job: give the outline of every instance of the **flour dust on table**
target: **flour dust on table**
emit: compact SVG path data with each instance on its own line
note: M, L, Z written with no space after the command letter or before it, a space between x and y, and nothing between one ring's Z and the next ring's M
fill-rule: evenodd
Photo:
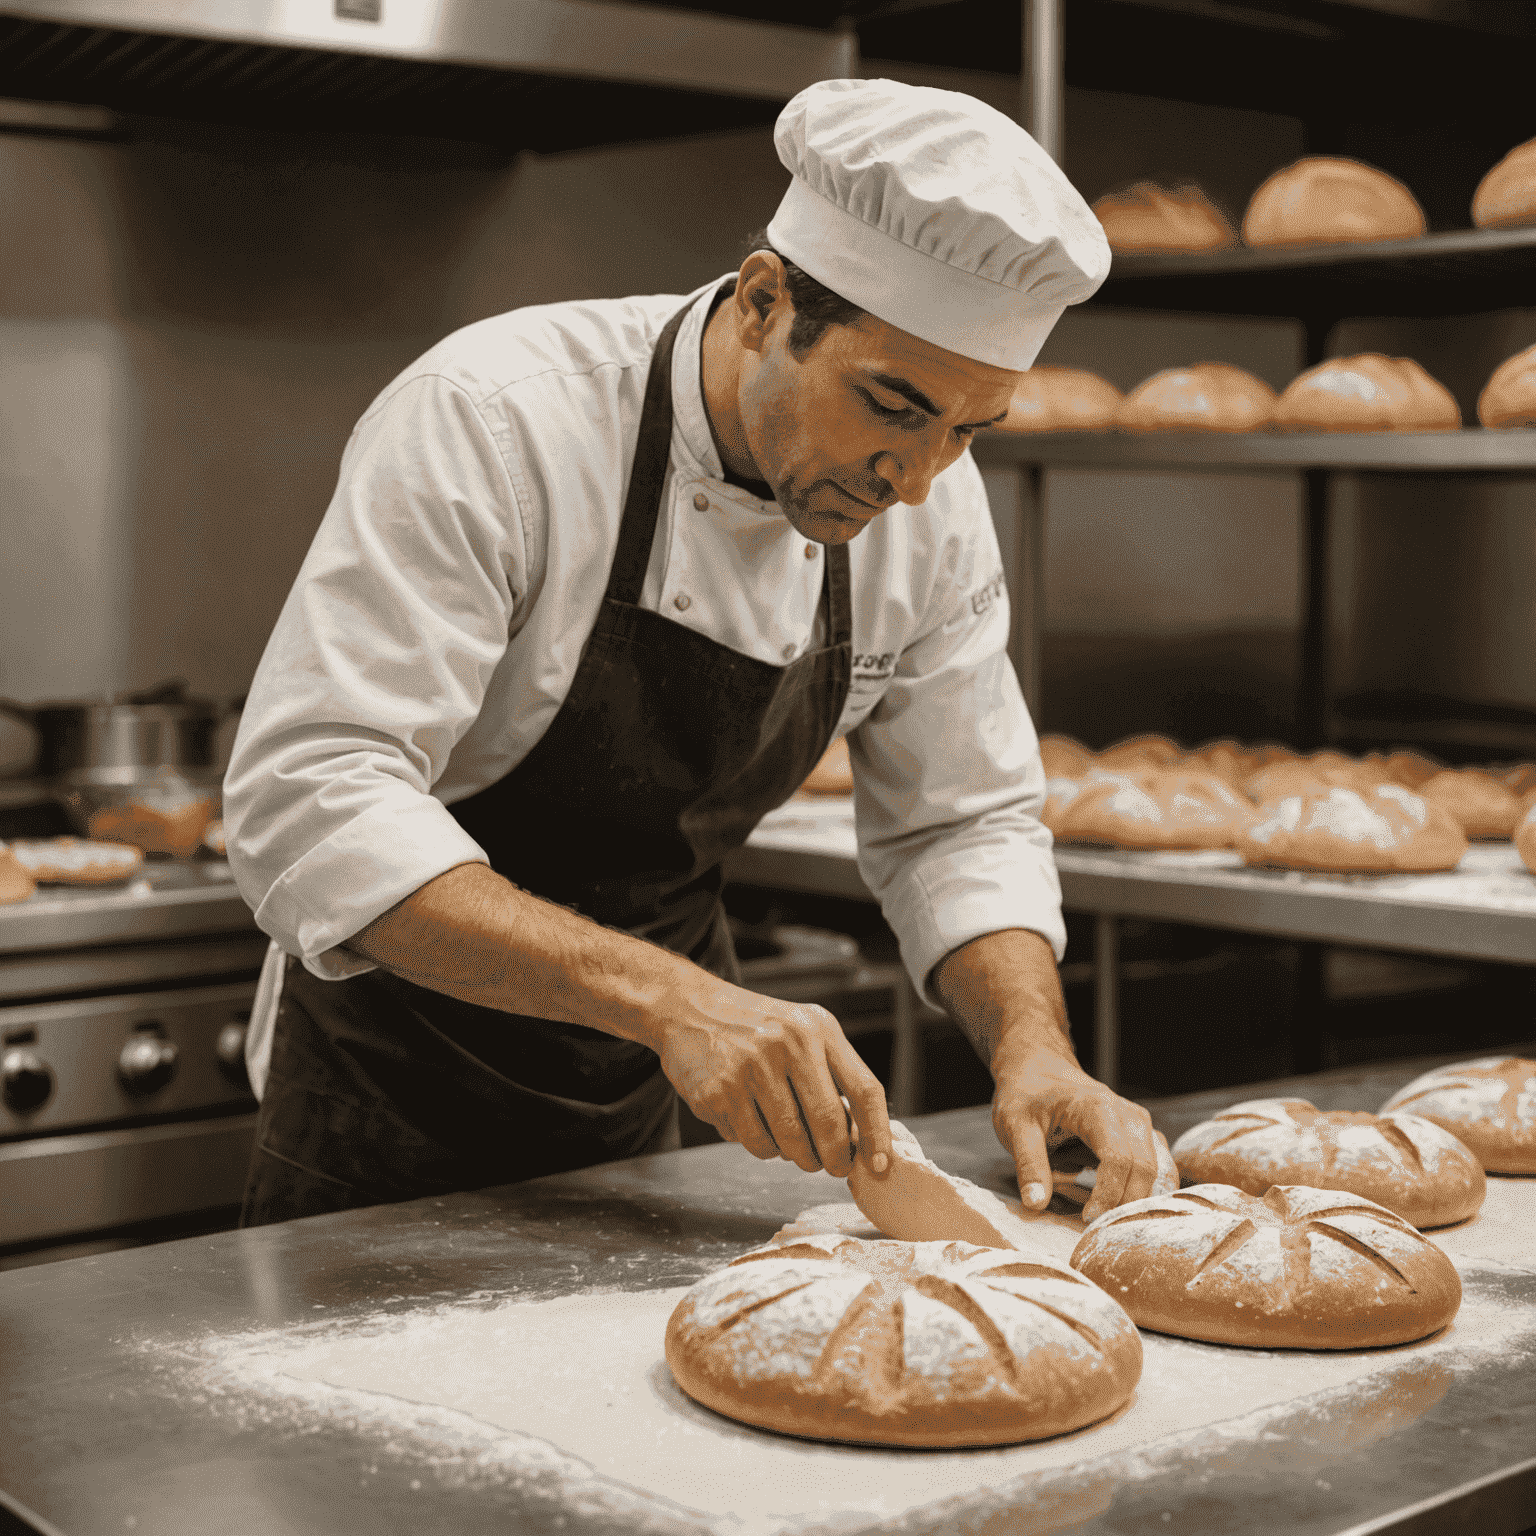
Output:
M931 1526L935 1521L1024 1503L1040 1533L1076 1525L1107 1507L1118 1485L1154 1474L1174 1457L1261 1454L1267 1436L1305 1429L1331 1446L1370 1443L1428 1410L1460 1368L1491 1353L1510 1358L1531 1336L1528 1313L1464 1267L1465 1299L1455 1324L1434 1338L1397 1349L1278 1354L1143 1335L1143 1374L1130 1404L1104 1423L1045 1442L981 1450L924 1452L810 1442L737 1424L690 1401L675 1385L662 1357L666 1322L687 1288L595 1293L536 1302L476 1296L444 1305L229 1336L140 1339L135 1345L165 1362L166 1389L232 1426L286 1426L297 1439L325 1431L355 1437L371 1465L398 1467L425 1487L511 1489L544 1510L558 1510L572 1532L617 1525L662 1536L787 1536Z

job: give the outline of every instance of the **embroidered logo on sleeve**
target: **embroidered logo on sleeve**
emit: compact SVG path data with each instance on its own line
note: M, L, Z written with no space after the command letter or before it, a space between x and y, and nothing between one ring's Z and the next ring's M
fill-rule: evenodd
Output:
M988 582L969 596L969 604L972 614L978 617L983 616L993 608L1006 591L1005 578L1003 573L1000 569Z

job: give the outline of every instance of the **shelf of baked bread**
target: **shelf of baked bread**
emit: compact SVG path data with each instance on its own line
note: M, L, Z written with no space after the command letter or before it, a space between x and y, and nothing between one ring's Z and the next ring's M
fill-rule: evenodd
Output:
M973 445L973 455L981 465L1030 465L1115 470L1178 470L1257 471L1320 469L1415 473L1536 473L1536 429L1473 429L1434 433L1312 433L1296 432L1131 434L1117 431L1053 433L981 433Z
M1476 313L1529 305L1536 286L1536 227L1506 229L1466 229L1382 242L1229 249L1196 253L1116 253L1109 276L1089 304L1153 310L1281 316L1430 316Z
M1509 842L1474 843L1456 870L1439 874L1343 875L1244 867L1236 852L1136 852L1081 846L1058 846L1055 855L1065 909L1101 915L1185 923L1291 939L1435 954L1486 961L1536 965L1536 880ZM858 872L851 798L817 800L793 800L765 817L747 844L727 860L727 878L738 884L873 901Z

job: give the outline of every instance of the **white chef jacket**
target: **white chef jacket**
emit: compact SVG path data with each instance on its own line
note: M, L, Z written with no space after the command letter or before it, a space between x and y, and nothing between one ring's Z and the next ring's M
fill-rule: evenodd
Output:
M730 275L684 296L654 296L527 307L452 333L388 385L360 420L344 451L337 488L274 629L250 690L225 782L225 834L234 880L273 942L250 1024L247 1058L258 1097L264 1085L285 951L320 978L341 979L374 968L339 945L430 880L462 863L487 857L446 808L506 776L540 739L562 705L602 600L617 541L650 360L663 324L687 302L672 361L674 426L668 474L641 604L740 653L783 665L820 642L824 550L796 532L775 506L725 482L702 400L700 343L712 296ZM1045 787L1036 737L1006 652L1009 602L980 473L967 452L935 481L925 504L892 507L850 542L853 682L836 732L851 744L860 871L898 938L905 966L926 1000L930 970L948 953L984 933L1020 926L1043 934L1061 958L1066 943L1050 834L1038 821Z

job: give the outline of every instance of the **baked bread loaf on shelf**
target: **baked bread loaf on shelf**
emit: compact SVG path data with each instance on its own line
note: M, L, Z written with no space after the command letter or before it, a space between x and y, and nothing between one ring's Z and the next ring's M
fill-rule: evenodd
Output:
M1008 414L997 429L1006 432L1053 432L1110 429L1123 396L1115 386L1090 371L1074 368L1037 366L1025 372L1013 394Z
M1536 1061L1521 1058L1491 1056L1443 1067L1421 1075L1395 1094L1382 1107L1382 1114L1406 1112L1434 1122L1466 1145L1489 1173L1536 1174Z
M1120 1306L1095 1285L1046 1258L961 1243L873 1241L829 1233L758 1249L694 1285L677 1304L666 1329L665 1358L681 1390L715 1412L762 1428L815 1439L920 1447L952 1447L1009 1444L1061 1434L1105 1418L1128 1400L1141 1373L1142 1351L1136 1328Z
M1142 382L1124 398L1115 416L1115 426L1130 432L1197 432L1242 433L1268 428L1273 419L1277 398L1270 386L1249 372L1228 364L1211 362L1164 370Z
M1261 753L1230 739L1220 739L1195 748L1181 760L1180 767L1211 773L1233 788L1241 790L1245 781L1263 765Z
M1040 751L1043 767L1048 778L1075 778L1088 771L1095 761L1093 751L1072 738L1057 734L1047 734L1040 739Z
M1480 424L1488 429L1526 428L1536 426L1536 344L1505 360L1490 377L1479 398L1477 410Z
M1267 805L1291 795L1319 794L1334 785L1364 791L1373 790L1378 784L1392 781L1383 767L1354 761L1332 752L1322 751L1307 757L1273 763L1260 768L1246 778L1242 786L1246 794L1258 805Z
M1352 1111L1323 1112L1301 1099L1262 1099L1239 1103L1180 1135L1172 1150L1182 1177L1196 1183L1229 1184L1257 1196L1276 1184L1301 1184L1353 1194L1386 1207L1417 1227L1436 1227L1466 1220L1483 1205L1487 1183L1479 1160L1451 1133L1413 1113L1376 1115Z
M1258 1348L1351 1349L1405 1343L1435 1332L1452 1321L1461 1303L1461 1282L1449 1257L1400 1217L1370 1201L1313 1187L1276 1186L1259 1198L1224 1183L1201 1185L1123 1205L1092 1222L1071 1255L1071 1265L1119 1300L1140 1326L1183 1337Z
M1053 832L1060 843L1085 842L1134 849L1190 850L1233 847L1239 835L1258 819L1248 799L1213 774L1179 767L1141 772L1131 783L1084 783L1081 793L1059 812Z
M1189 184L1168 188L1143 180L1121 191L1104 195L1091 205L1113 250L1128 252L1195 252L1236 246L1239 238L1224 214L1197 185Z
M48 839L13 841L10 847L17 860L38 884L92 885L117 883L130 878L143 865L143 854L139 849L122 843L90 841L67 836Z
M847 795L853 792L853 780L848 745L845 738L838 738L828 748L801 786L798 793L812 795Z
M1441 771L1444 765L1424 754L1410 749L1398 749L1389 754L1369 753L1361 760L1367 766L1380 769L1386 778L1417 791L1418 787Z
M1280 395L1274 411L1274 425L1281 430L1344 432L1430 432L1459 430L1462 420L1454 396L1412 359L1369 353L1326 361L1299 375Z
M1183 749L1168 737L1155 734L1140 734L1118 741L1096 755L1093 766L1101 770L1118 772L1133 768L1167 767L1179 762L1184 756Z
M1536 224L1536 138L1514 147L1486 173L1475 192L1471 208L1473 224L1479 228L1515 227Z
M1427 228L1424 213L1411 191L1399 180L1378 169L1348 158L1316 156L1304 158L1269 177L1254 193L1243 220L1242 237L1248 246L1273 246L1384 241L1422 236Z
M1455 819L1469 839L1507 839L1512 837L1522 812L1521 799L1491 773L1478 768L1445 769L1420 785L1416 791L1426 802L1442 807Z
M1468 849L1465 836L1450 814L1396 784L1382 784L1365 791L1335 785L1322 792L1290 794L1261 808L1261 818L1238 837L1237 849L1249 865L1333 872L1425 872L1453 869Z
M29 898L36 889L35 881L26 868L21 864L12 850L4 843L0 841L0 905L12 904Z

